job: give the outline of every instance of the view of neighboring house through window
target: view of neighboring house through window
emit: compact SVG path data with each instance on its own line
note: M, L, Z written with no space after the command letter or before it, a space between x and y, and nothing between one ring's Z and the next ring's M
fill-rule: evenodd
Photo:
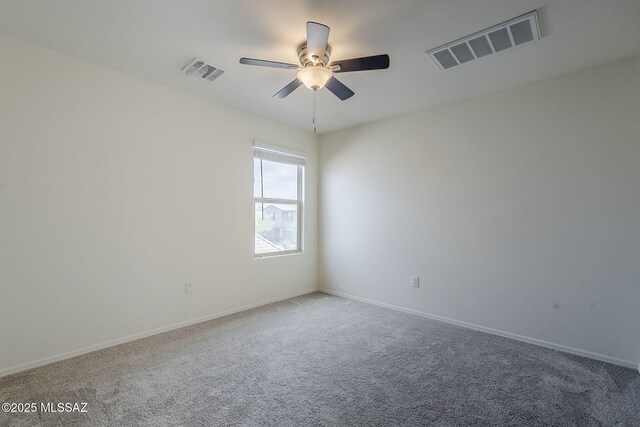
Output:
M263 148L256 146L254 150L254 190L255 228L255 257L301 252L302 208L302 203L304 168L304 156L283 152L273 149Z

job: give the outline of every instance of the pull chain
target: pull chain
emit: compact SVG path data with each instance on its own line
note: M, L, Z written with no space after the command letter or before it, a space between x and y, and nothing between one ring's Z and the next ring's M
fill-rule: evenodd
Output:
M316 132L316 92L318 91L314 90L313 93L313 127L314 135Z

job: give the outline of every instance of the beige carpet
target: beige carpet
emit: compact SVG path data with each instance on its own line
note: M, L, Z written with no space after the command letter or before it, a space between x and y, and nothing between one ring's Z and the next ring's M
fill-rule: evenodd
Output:
M332 296L316 293L88 354L0 379L0 402L87 402L87 413L56 413L0 414L0 426L62 426L85 425L112 426L253 426L378 425L382 426L515 425L563 426L578 425L640 425L640 375L635 371L429 320L395 311Z

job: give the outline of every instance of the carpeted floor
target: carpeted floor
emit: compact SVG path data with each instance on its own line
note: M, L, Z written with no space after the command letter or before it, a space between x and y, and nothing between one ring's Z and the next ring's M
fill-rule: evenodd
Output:
M383 425L389 426L508 425L570 426L575 425L640 425L640 376L636 371L454 326L403 313L332 296L315 293L88 354L0 379L0 402L88 402L87 413L62 413L0 414L0 426L46 425L155 426L211 426L244 425L248 426Z

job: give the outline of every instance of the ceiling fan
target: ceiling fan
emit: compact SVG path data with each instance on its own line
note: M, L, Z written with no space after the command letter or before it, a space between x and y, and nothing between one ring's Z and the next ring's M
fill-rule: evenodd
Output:
M272 96L276 98L283 98L287 96L300 86L304 84L308 89L315 91L325 87L343 101L353 96L355 93L332 75L337 73L383 69L387 69L389 65L389 58L387 54L335 61L329 64L331 49L328 40L330 30L328 26L315 22L309 21L306 25L308 39L297 47L300 65L244 57L239 60L241 64L298 70L296 79Z

